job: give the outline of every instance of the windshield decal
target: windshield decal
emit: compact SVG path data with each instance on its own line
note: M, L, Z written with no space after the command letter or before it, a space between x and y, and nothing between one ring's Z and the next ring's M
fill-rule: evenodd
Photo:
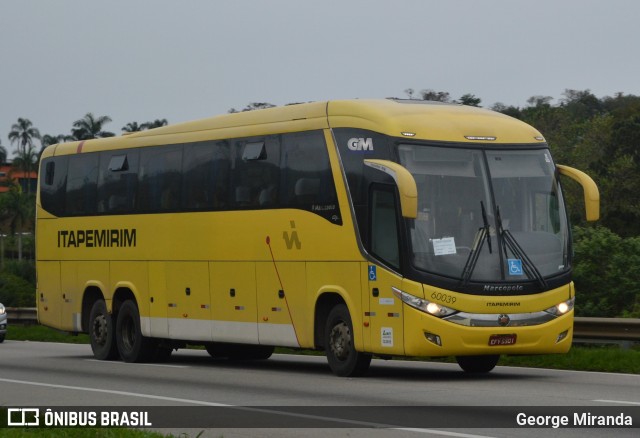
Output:
M446 237L439 239L430 239L433 245L434 255L437 256L456 254L457 253L456 248L455 241L454 237Z
M509 266L508 272L510 276L519 276L523 275L523 273L522 260L518 259L509 259L507 260L508 264L508 268Z

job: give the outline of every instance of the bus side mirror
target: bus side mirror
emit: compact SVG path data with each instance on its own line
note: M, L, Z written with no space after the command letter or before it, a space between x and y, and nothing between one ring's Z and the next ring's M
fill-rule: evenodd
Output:
M364 164L372 168L383 172L391 176L397 185L400 196L401 213L404 218L414 219L417 218L417 186L414 178L408 170L399 164L388 160L370 159L365 159Z
M583 172L571 167L563 165L557 165L560 174L568 177L578 182L583 188L586 213L586 221L595 221L599 219L600 211L600 197L598 188L593 179Z

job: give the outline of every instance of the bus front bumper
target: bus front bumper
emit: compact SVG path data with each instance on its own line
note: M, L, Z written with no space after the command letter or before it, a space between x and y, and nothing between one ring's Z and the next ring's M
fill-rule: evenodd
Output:
M540 324L524 326L510 325L510 321L517 320L517 315L495 315L496 319L500 318L507 325L486 327L465 325L452 322L421 312L408 306L404 306L404 332L405 354L409 356L423 356L428 357L470 355L566 353L571 347L573 332L573 310L561 316Z

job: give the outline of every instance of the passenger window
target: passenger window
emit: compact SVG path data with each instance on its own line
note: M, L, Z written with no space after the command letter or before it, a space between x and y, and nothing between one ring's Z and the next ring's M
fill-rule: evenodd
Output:
M42 166L45 172L45 177L40 188L40 196L43 209L57 216L63 216L65 212L65 196L68 159L68 156L61 156L59 157L50 157L43 160Z
M187 210L223 210L229 207L229 184L231 163L230 148L228 141L219 141L217 142L204 142L185 145L183 173L184 183L183 195L184 203L183 207Z
M124 153L121 151L108 151L100 153L100 170L98 178L98 214L130 213L135 210L135 205L138 182L138 160L139 154L137 150L129 150Z
M97 187L99 154L95 153L88 153L70 156L66 190L66 214L70 216L91 215L96 214Z
M278 136L270 136L263 140L240 140L235 142L236 154L234 174L234 189L233 193L235 208L244 209L276 208L279 204L278 200L280 177L279 163L280 159L280 141Z
M138 207L140 212L177 211L180 207L182 156L182 146L169 146L167 147L154 147L142 149L140 153L139 186L139 198Z
M329 158L324 137L321 131L298 133L283 135L282 162L282 206L303 209L315 213L336 224L342 224Z

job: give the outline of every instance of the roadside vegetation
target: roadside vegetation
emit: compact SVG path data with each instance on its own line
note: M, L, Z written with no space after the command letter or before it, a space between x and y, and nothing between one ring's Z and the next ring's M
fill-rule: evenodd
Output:
M89 428L57 428L53 429L43 428L0 428L0 438L18 438L49 437L80 438L158 438L171 437L174 435L165 435L160 433L129 429ZM6 414L0 410L0 415L6 416ZM189 438L185 435L180 435L180 438Z

